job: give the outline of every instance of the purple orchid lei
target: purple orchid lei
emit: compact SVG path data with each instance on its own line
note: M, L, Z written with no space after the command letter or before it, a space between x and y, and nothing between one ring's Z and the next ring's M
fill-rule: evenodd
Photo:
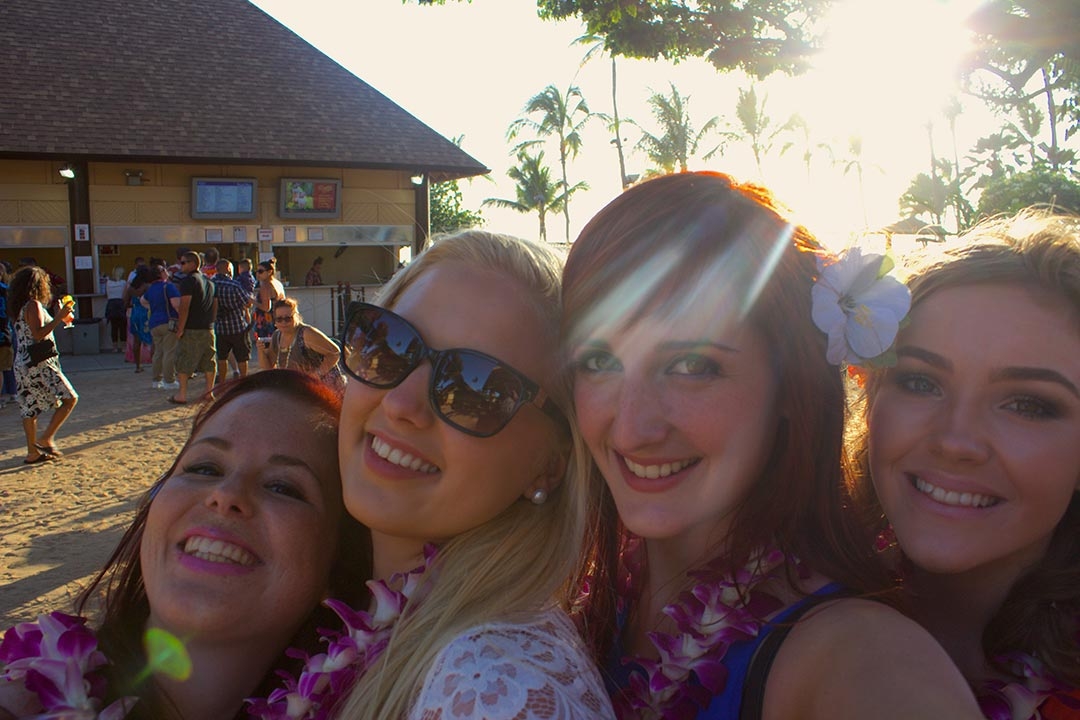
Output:
M678 632L674 635L658 632L649 633L648 637L659 653L659 659L624 658L624 663L635 663L645 670L647 678L638 673L631 673L629 686L612 697L616 715L621 720L688 720L695 717L726 685L728 673L723 661L729 647L733 644L756 636L764 623L762 619L782 608L781 601L760 589L763 582L775 578L789 561L780 550L765 549L753 556L745 567L732 573L713 563L689 575L699 582L681 595L662 611L675 621ZM622 575L619 579L620 598L633 597L633 577L640 570L638 546L641 542L635 538L627 544Z
M277 673L283 678L283 686L272 691L267 698L249 698L248 715L259 720L325 720L331 716L336 704L377 660L389 643L394 625L411 599L418 599L418 593L424 585L422 581L435 556L436 548L430 544L424 547L424 563L405 574L396 574L387 581L368 581L374 607L371 612L357 611L342 602L331 599L324 602L341 618L345 626L342 631L320 630L322 640L328 644L326 652L312 655L291 648L286 654L304 661L304 667L297 679L286 672Z
M1024 653L1013 653L1000 659L1017 675L1025 679L1018 682L1008 682L993 680L986 683L978 694L979 707L988 720L1040 720L1042 716L1039 709L1043 702L1054 696L1070 707L1080 710L1080 703L1068 696L1070 688L1055 678L1038 659Z
M36 716L72 720L121 720L137 699L133 697L120 698L103 709L106 686L106 680L98 671L109 662L97 648L97 639L84 618L54 612L39 616L37 622L20 623L6 631L0 646L0 683L22 684L23 690L19 710Z

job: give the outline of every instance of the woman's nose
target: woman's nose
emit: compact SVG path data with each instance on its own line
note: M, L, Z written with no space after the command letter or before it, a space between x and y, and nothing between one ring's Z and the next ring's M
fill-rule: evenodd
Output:
M635 449L644 449L665 439L669 426L663 400L654 383L647 378L627 374L620 384L612 426L613 444L622 451L629 452Z
M977 463L985 461L990 455L990 445L985 435L984 420L979 409L974 403L957 398L942 403L931 423L929 430L931 434L931 450L941 457L953 462L962 463Z
M211 487L206 502L206 506L222 514L248 516L254 512L253 484L248 480L235 474L231 474L222 478Z
M398 385L385 391L380 403L387 418L394 422L406 423L419 428L428 427L434 418L429 399L429 387L433 370L430 362L425 360L417 367Z

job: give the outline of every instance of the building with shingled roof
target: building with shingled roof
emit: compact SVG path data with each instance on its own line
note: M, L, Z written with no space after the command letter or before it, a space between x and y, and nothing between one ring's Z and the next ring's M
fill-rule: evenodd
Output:
M0 86L0 257L13 263L28 256L65 278L82 315L102 316L104 278L120 267L130 270L137 256L172 259L178 246L203 251L215 244L223 258L276 256L286 278L300 283L315 256L324 256L323 289L292 288L306 316L329 331L342 305L338 283L358 287L381 282L397 269L400 248L417 248L427 236L428 183L485 174L489 169L246 0L94 0L5 0L0 3L0 60L7 70Z

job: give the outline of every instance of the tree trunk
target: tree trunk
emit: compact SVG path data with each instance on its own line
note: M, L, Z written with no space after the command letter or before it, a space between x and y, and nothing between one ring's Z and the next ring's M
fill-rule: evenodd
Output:
M612 96L613 118L613 127L615 134L614 142L616 146L619 164L620 178L620 187L625 190L628 186L625 164L624 153L622 143L620 121L617 105L617 68L615 54L611 55Z
M1059 170L1058 153L1056 112L1051 85L1048 74L1044 65L1041 70L1047 102L1049 127L1051 139L1050 152L1051 167L1055 172Z

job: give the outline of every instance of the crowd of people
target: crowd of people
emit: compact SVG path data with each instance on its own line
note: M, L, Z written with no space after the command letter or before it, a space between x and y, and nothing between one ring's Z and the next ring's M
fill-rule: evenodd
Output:
M853 248L838 256L783 213L768 191L718 173L686 172L650 179L623 192L588 223L564 260L542 245L477 229L440 238L390 279L376 300L351 307L339 345L303 321L268 262L259 263L253 287L219 259L212 281L201 276L199 256L184 253L176 294L163 266L148 285L151 327L176 322L175 374L181 384L172 402L189 402L191 372L206 373L208 389L241 335L258 337L260 368L204 394L189 437L173 465L148 490L119 548L70 614L56 612L8 630L0 646L0 716L207 719L608 719L951 718L1037 720L1080 716L1080 217L1033 210L976 225L941 258L898 279L891 258ZM56 327L40 284L9 294L20 348ZM56 363L45 394L61 407L37 441L43 454L76 398ZM206 319L229 341L208 348ZM275 417L251 440L250 417ZM158 662L164 646L184 662Z

